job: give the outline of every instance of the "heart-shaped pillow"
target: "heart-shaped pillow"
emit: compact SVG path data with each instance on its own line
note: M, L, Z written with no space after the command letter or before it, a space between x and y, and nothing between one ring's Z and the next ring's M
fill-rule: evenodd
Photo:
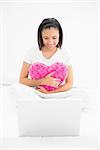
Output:
M64 81L65 77L67 77L68 73L68 67L62 63L58 62L57 62L53 64L49 66L48 66L42 63L35 63L31 65L30 66L28 72L29 70L29 74L31 79L36 79L34 80L44 78L45 76L53 72L54 73L50 76L54 78L60 79L61 83ZM46 90L51 91L55 89L56 89L56 87L45 85L40 85L43 86Z

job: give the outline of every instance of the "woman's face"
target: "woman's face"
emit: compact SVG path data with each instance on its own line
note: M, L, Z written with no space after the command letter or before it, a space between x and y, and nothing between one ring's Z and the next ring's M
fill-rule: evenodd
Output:
M57 45L59 41L59 32L57 28L55 28L51 27L51 28L44 29L42 32L42 36L43 44L47 49L52 49L56 48Z

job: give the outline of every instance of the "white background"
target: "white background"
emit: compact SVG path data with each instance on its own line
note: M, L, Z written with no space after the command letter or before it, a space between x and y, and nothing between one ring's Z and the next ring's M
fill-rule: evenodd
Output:
M99 0L98 1L98 5L96 0L79 0L75 1L69 0L58 2L52 0L49 2L43 1L45 2L36 1L38 2L30 1L18 2L12 1L14 2L8 2L4 0L2 3L0 0L0 83L13 83L18 79L21 67L23 55L28 49L37 44L37 30L38 26L42 20L47 17L54 17L58 19L62 26L64 34L64 48L68 49L71 53L72 57L74 72L74 85L77 86L87 87L91 88L95 88L98 86L98 114L100 113L99 108L100 104L99 99L100 99L99 90L99 81L100 74L99 69L99 52L100 46L99 42L100 38L100 28L99 30L100 23L98 18L100 17L99 11L100 9ZM100 126L100 115L98 115L99 121L98 126ZM98 37L98 43L96 42ZM98 52L96 51L98 46ZM99 132L100 134L100 129Z
M1 31L0 35L1 43L1 76L1 83L10 83L14 82L18 80L21 67L22 63L22 59L25 52L30 48L37 45L37 30L39 25L44 18L51 17L55 17L60 22L63 29L64 34L64 38L63 47L70 52L74 71L74 86L85 87L96 88L97 86L97 30L97 8L96 1L85 1L79 0L81 1L68 1L62 2L58 1L45 2L47 1L39 2L2 2L1 1L0 6L1 15L0 13L1 27Z

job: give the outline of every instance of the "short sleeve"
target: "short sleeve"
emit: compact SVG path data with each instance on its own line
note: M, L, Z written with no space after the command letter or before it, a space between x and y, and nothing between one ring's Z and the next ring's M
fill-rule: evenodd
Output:
M72 61L71 54L69 51L65 50L64 53L64 60L66 65L68 66L72 65Z
M23 61L29 64L32 64L33 54L33 49L30 49L26 51L23 57Z

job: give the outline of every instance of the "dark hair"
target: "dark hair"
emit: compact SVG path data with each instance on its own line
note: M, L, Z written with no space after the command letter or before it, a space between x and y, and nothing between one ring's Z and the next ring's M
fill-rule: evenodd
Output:
M47 18L45 19L41 22L41 23L38 28L38 45L40 50L41 50L43 45L42 34L43 29L52 28L50 27L57 28L59 31L59 41L57 45L58 49L60 47L61 48L63 40L63 33L60 23L54 18Z

